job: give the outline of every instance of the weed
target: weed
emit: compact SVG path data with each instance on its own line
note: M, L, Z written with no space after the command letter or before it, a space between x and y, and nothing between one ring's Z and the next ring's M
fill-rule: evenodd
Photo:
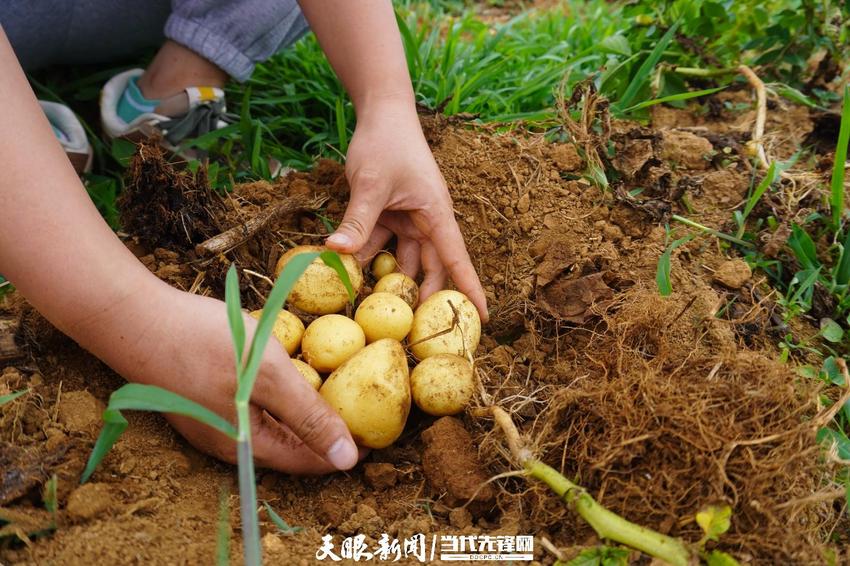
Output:
M144 410L176 414L190 417L211 427L236 441L245 563L251 566L261 564L261 557L255 479L250 424L250 398L266 345L271 335L276 317L296 281L312 262L319 258L338 273L353 301L354 293L347 273L338 255L334 252L325 251L300 254L292 258L275 283L261 314L254 337L245 356L246 336L236 269L232 264L227 274L225 294L229 324L235 352L237 385L235 399L237 426L202 406L165 389L141 384L127 384L113 393L103 416L104 423L80 482L86 482L128 424L120 410Z

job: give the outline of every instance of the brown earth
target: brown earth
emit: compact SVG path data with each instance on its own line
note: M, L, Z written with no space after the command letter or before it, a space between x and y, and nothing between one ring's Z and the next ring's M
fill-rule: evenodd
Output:
M732 527L715 545L742 560L757 563L822 563L830 547L827 534L839 528L840 500L829 483L835 470L819 454L810 420L820 411L817 387L777 360L776 342L789 332L808 339L818 331L806 322L784 325L763 274L747 272L714 237L698 236L672 254L672 296L660 297L655 288L655 268L667 241L664 226L676 212L716 229L728 229L732 211L744 199L754 173L741 153L752 118L746 92L721 93L701 114L657 107L652 128L616 122L612 130L618 176L605 192L582 178L584 162L574 146L518 131L498 132L439 117L424 118L426 133L451 190L458 219L487 293L491 315L476 357L481 389L476 406L496 403L509 411L539 457L588 489L602 504L634 521L694 542L701 536L693 516L708 503L733 506ZM238 540L238 502L234 468L195 452L158 415L129 412L130 426L86 487L77 484L96 435L96 414L123 380L51 327L13 293L0 302L0 315L20 319L20 341L28 356L7 365L0 378L0 395L26 387L32 392L0 409L0 517L13 527L0 542L0 562L30 564L210 564L215 560L220 494L230 501L230 520ZM568 558L597 541L591 529L544 488L519 477L501 477L475 493L485 479L512 469L502 437L485 413L473 407L459 420L439 421L414 411L397 445L374 452L355 471L318 478L294 478L266 470L259 473L258 495L302 533L281 536L262 512L263 547L269 564L312 564L324 534L363 535L373 544L383 532L400 539L415 534L534 534L536 560L545 565L555 561L539 542L545 537ZM326 232L321 221L310 213L283 217L225 256L201 259L192 250L204 238L231 227L290 196L327 196L324 216L341 218L348 192L341 165L321 160L311 173L296 173L276 183L243 184L225 199L165 166L150 147L137 162L125 198L125 211L152 203L165 214L150 214L128 245L149 269L180 289L220 297L229 262L268 276L281 252L295 244L320 242ZM786 158L811 129L805 111L770 112L771 154ZM786 184L755 210L787 221L791 206L813 206L818 197ZM44 509L44 484L57 475L56 531L21 544L14 536L50 529L52 518ZM261 277L241 275L246 307L259 307L270 288ZM846 542L830 550L850 560ZM193 230L179 230L186 219L200 222ZM779 237L767 231L760 236L765 246ZM164 195L139 196L154 184ZM238 564L241 547L234 542L230 557ZM680 238L688 229L672 226Z

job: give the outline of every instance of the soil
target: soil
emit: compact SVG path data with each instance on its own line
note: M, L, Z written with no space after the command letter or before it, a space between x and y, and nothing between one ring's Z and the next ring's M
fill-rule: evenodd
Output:
M790 332L798 339L815 337L817 329L802 318L789 327L780 318L764 274L754 273L714 238L700 235L672 252L672 296L661 298L655 287L656 264L668 241L664 226L676 212L715 229L729 230L732 210L743 201L755 173L742 153L753 117L746 91L725 92L688 111L656 107L651 126L614 122L611 129L610 188L604 191L584 179L582 154L573 145L516 129L500 131L438 116L422 117L426 134L452 193L457 217L486 290L491 316L475 358L482 392L463 416L439 421L414 411L399 442L372 454L351 473L301 478L260 470L257 495L302 532L283 536L262 512L263 548L269 564L313 564L323 535L364 535L371 545L384 533L399 539L417 534L534 534L536 559L550 565L556 558L540 544L545 536L567 558L598 542L591 529L544 487L519 477L488 478L513 470L503 439L482 407L494 402L508 410L538 457L577 481L606 506L632 520L695 543L701 536L694 515L707 504L729 504L733 510L731 530L711 545L753 563L822 563L829 552L850 561L847 538L829 539L829 533L842 532L841 500L829 485L835 470L820 454L812 421L820 408L816 383L799 377L791 364L778 363L777 342ZM87 485L77 485L97 433L99 412L122 379L67 339L12 292L0 302L0 319L15 319L23 357L2 363L0 395L26 387L32 392L0 408L0 515L13 535L0 539L0 562L28 564L212 564L215 558L220 496L228 500L234 537L231 560L239 564L238 500L234 468L194 451L158 415L130 412L130 426ZM340 219L349 191L340 164L320 160L310 173L295 173L277 182L241 185L227 198L207 190L202 181L168 167L156 150L146 146L136 160L124 205L127 244L151 271L180 289L221 298L225 271L233 259L244 269L269 276L280 253L294 244L319 243L326 233L322 220L308 213L275 218L244 244L210 259L195 255L196 244L292 196L328 198L323 215ZM767 195L752 216L775 214L781 226L760 234L760 244L788 262L781 232L797 211L817 208L819 195L799 182ZM807 110L791 106L768 113L769 154L787 158L812 131ZM241 277L246 308L258 308L269 290L268 282L245 271ZM57 477L56 530L44 505L47 481ZM676 225L676 238L689 232Z

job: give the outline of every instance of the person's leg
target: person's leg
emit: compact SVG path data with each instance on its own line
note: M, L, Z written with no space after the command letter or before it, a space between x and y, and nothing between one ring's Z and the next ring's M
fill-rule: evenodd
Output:
M154 99L163 99L182 91L187 87L200 85L215 87L223 87L228 79L227 73L210 61L188 48L171 40L167 39L138 81L138 85L144 96Z

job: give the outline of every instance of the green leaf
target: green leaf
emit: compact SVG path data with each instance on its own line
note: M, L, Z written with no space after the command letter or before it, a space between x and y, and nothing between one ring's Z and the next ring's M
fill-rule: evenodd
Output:
M268 502L263 502L266 512L271 520L280 532L282 534L287 536L295 534L302 531L304 528L291 526L281 517L275 512Z
M345 107L345 100L341 97L337 97L335 104L335 113L337 132L339 143L339 150L342 154L346 154L348 147L348 142L347 121Z
M245 329L242 311L238 279L238 274L235 265L231 264L226 277L225 296L228 317L228 321L234 346L236 362L236 374L239 375L243 367L242 362L245 343Z
M839 133L834 159L832 176L831 177L830 206L832 214L832 228L834 233L838 232L844 212L844 184L848 147L850 140L850 84L845 84L844 95Z
M843 460L850 460L850 440L846 434L841 429L821 428L816 435L817 442L825 444L829 448L835 445L839 457Z
M656 275L656 282L660 295L664 296L668 296L672 293L671 274L671 254L676 248L690 240L690 236L673 241L660 256L657 266Z
M788 239L788 243L795 255L798 261L805 270L810 270L819 268L821 264L817 257L816 247L813 241L806 231L796 223L792 225L792 232Z
M111 143L110 153L117 162L123 167L129 166L130 160L136 152L137 146L136 144L128 140L120 138L114 138Z
M554 566L624 566L628 564L629 551L627 549L604 546L597 547L584 550L578 555L572 559L566 562L562 561L557 561Z
M25 389L23 390L17 391L7 395L0 396L0 406L10 402L19 397L29 392L29 389Z
M779 176L779 172L777 168L777 161L772 161L769 166L767 171L764 177L747 200L743 214L743 218L746 219L752 211L752 210L769 187L776 181Z
M328 251L324 251L319 255L324 263L335 270L343 283L348 293L350 302L353 304L355 299L355 292L346 269L340 257L336 252Z
M122 410L141 410L177 414L188 417L207 425L236 440L237 431L231 423L205 407L168 390L155 386L133 383L129 383L112 393L108 406L103 414L104 424L82 476L81 483L85 483L114 444L127 427L128 423L121 413Z
M840 257L835 272L835 281L837 285L847 285L850 281L850 227L846 226L844 227L845 233L843 244L841 246Z
M649 80L651 74L670 42L673 38L681 22L677 20L662 37L644 61L631 81L623 95L614 106L618 110L629 107L634 99Z
M730 555L724 552L718 550L714 550L705 557L707 566L739 566L739 562Z
M821 372L829 383L840 386L845 386L844 378L834 356L829 356L824 360Z
M833 320L829 318L823 318L820 322L820 334L828 341L834 343L840 343L843 337L844 332L841 326Z
M707 539L717 541L720 535L728 531L731 525L731 517L732 511L731 506L726 505L722 506L709 506L703 509L696 514L696 521L702 529Z
M627 38L620 34L615 34L604 38L599 44L599 48L604 51L621 55L628 57L628 56L632 55L632 48Z
M718 92L728 87L718 87L694 91L690 91L666 96L646 101L640 103L632 106L622 111L623 114L628 114L638 110L659 104L678 101L682 101L712 94Z

